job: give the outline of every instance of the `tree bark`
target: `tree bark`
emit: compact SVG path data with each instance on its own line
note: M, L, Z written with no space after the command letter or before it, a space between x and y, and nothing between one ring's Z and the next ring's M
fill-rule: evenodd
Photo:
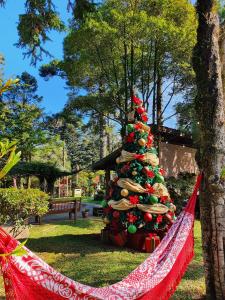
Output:
M106 156L107 142L106 125L106 121L105 117L101 114L99 114L99 128L100 144L100 154L99 152L100 156L100 159L102 159Z
M203 252L206 280L206 288L207 298L215 300L220 299L225 299L225 253L224 249L225 245L225 184L221 177L221 172L225 165L225 133L224 122L225 120L223 88L219 49L219 21L217 11L216 0L197 0L197 10L199 21L199 25L197 35L197 44L194 51L193 62L196 75L197 86L198 92L195 105L200 124L200 165L203 171L203 182L200 194L200 201L203 247Z

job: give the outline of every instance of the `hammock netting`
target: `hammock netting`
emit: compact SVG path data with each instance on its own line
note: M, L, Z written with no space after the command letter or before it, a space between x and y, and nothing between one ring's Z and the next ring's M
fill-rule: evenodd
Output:
M194 240L193 235L194 213L197 194L202 176L198 177L195 187L186 207L172 226L160 244L149 257L123 280L110 286L99 288L91 287L74 281L59 273L33 253L25 247L27 254L23 256L17 256L9 255L4 257L0 257L1 267L4 280L6 295L6 300L45 300L49 299L56 300L68 299L75 300L92 300L96 299L103 300L130 300L134 299L143 300L162 300L169 299L174 292L194 254ZM11 253L20 243L0 228L0 253L5 254Z

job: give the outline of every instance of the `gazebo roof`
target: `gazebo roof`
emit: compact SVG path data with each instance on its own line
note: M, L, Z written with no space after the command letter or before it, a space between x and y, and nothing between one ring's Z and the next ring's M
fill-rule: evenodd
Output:
M195 148L192 137L189 135L185 134L180 131L179 130L163 126L160 126L159 131L156 125L150 125L151 129L151 131L155 136L156 139L159 135L161 139L161 142L166 142L170 144L180 145L188 147ZM120 154L122 148L119 148L108 155L102 159L96 162L92 165L92 169L95 170L115 170L115 161L116 159Z

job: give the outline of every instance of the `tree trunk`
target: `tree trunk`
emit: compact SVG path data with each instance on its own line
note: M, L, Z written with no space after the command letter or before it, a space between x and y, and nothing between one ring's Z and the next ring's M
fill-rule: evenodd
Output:
M104 158L106 156L107 142L106 125L106 121L103 115L101 114L99 114L99 127L100 143L100 154L99 152L100 156L100 159Z
M196 99L196 112L199 117L200 127L200 166L203 171L203 181L202 188L200 192L200 201L203 247L203 251L206 279L206 286L207 298L215 300L220 299L225 299L225 253L224 249L225 245L225 184L221 177L221 172L225 165L225 131L224 124L225 118L221 68L219 50L219 21L217 11L216 0L198 0L197 5L197 9L199 20L197 43L194 53L193 61L196 74L198 93Z

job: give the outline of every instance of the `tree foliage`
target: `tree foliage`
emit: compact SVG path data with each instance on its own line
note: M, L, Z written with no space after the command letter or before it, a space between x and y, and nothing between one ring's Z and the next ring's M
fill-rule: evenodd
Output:
M2 97L2 100L0 104L0 132L2 137L11 140L17 139L18 148L22 154L22 159L27 160L31 159L32 152L36 145L43 144L46 140L46 134L42 127L42 120L43 112L39 105L42 99L43 98L37 95L37 83L36 78L25 72L20 76L18 76L16 80L20 83L10 88L10 90L6 91Z
M193 72L190 64L191 52L195 42L196 20L193 6L185 0L179 1L164 0L158 1L151 0L141 1L128 1L106 0L95 11L88 14L82 22L75 20L71 25L71 30L64 42L64 60L60 62L56 61L41 68L41 75L59 75L67 78L69 86L73 88L80 88L85 89L87 96L81 98L76 96L72 100L73 105L82 100L96 111L108 109L108 115L124 126L126 122L125 114L128 109L128 100L135 89L142 94L146 108L150 109L151 98L156 104L157 84L160 78L161 85L158 90L167 83L169 88L160 92L162 97L163 92L173 94L184 89L189 83L189 77L193 77Z

